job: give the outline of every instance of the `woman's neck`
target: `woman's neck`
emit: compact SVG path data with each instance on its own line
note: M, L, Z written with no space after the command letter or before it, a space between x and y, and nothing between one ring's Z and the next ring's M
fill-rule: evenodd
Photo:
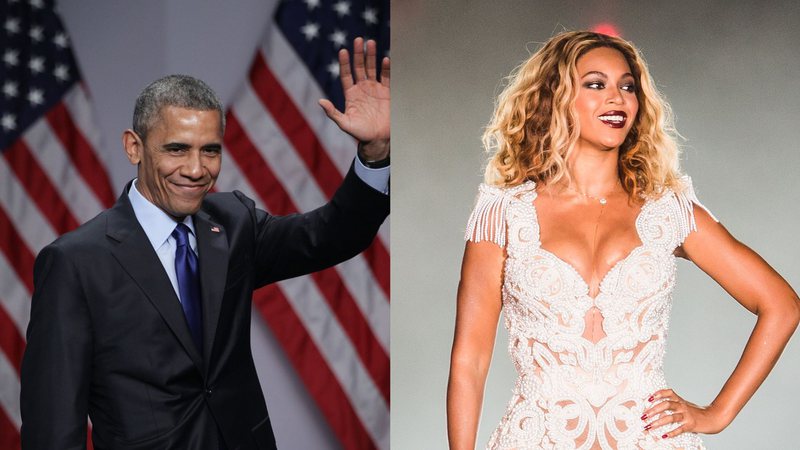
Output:
M571 179L570 183L565 180L564 186L584 196L593 197L604 196L616 190L619 184L618 161L618 149L605 151L587 150L577 148L568 161L569 172Z

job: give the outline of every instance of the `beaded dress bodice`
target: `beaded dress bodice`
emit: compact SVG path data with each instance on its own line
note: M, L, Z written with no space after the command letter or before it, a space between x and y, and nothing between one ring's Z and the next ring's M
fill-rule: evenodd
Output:
M572 266L541 246L539 226L534 201L537 195L533 181L509 189L482 185L467 231L467 239L474 241L490 240L505 248L506 254L502 291L505 327L509 334L509 352L518 375L511 401L487 448L496 449L674 449L695 450L703 447L698 435L687 433L672 439L660 439L671 426L645 431L640 417L650 405L647 399L653 392L667 387L662 368L676 269L674 252L694 227L693 204L698 204L689 180L684 178L685 189L679 195L669 190L656 199L646 201L636 221L636 229L641 243L609 270L600 283L595 296L590 296L590 287ZM587 333L587 326L599 311L602 333Z

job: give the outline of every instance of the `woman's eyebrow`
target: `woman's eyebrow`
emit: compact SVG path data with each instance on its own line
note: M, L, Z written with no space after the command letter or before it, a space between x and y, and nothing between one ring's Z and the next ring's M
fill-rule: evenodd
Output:
M591 75L593 75L598 76L604 79L607 79L608 77L605 73L598 71L590 71L588 72L581 77L584 78Z

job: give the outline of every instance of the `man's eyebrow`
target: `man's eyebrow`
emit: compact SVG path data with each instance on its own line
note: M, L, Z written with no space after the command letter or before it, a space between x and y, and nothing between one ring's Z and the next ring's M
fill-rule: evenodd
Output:
M206 150L210 150L221 151L222 149L222 145L218 143L210 143L212 144L208 144L201 147Z
M163 145L162 148L170 150L179 150L186 149L191 147L189 144L177 142L171 142Z

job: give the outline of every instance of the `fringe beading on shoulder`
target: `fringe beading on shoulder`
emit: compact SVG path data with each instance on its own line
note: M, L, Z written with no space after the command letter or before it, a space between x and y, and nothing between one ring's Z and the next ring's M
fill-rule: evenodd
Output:
M691 178L688 176L683 176L681 180L685 188L680 192L675 192L675 197L678 207L678 221L680 240L681 244L691 232L697 230L694 214L694 209L693 205L697 205L709 214L714 220L718 222L718 220L698 199L694 190Z
M512 197L505 192L502 188L481 183L475 206L469 218L464 240L475 242L490 241L496 243L499 247L504 247L506 242L506 211Z

